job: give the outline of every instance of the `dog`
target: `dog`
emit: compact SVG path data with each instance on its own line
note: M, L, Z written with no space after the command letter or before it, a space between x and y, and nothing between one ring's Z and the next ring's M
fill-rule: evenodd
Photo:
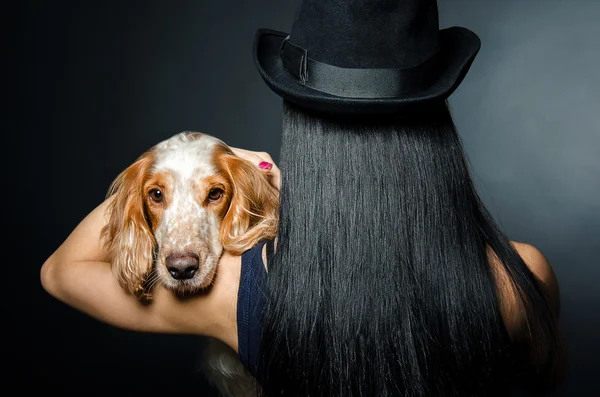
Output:
M185 131L161 142L144 153L132 164L117 176L110 186L107 195L114 197L109 209L109 219L102 231L112 263L112 269L122 288L143 302L151 303L153 289L158 283L178 294L189 295L209 287L213 280L219 259L224 251L239 255L262 240L274 238L277 234L278 216L278 190L269 183L267 175L250 162L235 155L227 144L213 136L198 132ZM210 339L205 350L203 368L205 374L223 396L252 395L255 385L254 379L239 360L235 352L222 342Z

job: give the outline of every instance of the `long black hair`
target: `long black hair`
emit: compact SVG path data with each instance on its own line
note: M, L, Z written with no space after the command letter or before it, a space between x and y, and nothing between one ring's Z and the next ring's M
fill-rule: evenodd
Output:
M483 204L473 184L466 157L446 102L441 102L411 117L388 116L375 118L337 117L317 114L284 102L280 167L282 174L280 218L277 251L269 263L259 374L264 396L474 396L497 395L519 381L535 382L550 373L559 347L554 317L540 285ZM517 293L518 302L526 315L521 339L511 341L500 311L500 295L490 260L490 250L495 253Z

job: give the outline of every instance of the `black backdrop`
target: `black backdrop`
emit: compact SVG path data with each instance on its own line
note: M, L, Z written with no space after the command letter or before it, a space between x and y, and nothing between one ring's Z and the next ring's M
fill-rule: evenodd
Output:
M4 49L3 208L8 224L4 234L5 276L2 351L6 396L43 387L60 395L173 395L186 392L201 396L213 395L196 372L200 342L197 338L142 334L115 329L89 318L50 298L39 285L39 270L42 263L91 209L101 202L112 179L148 147L182 130L199 130L216 136L234 146L270 152L277 162L279 156L280 100L265 87L251 61L253 31L262 26L286 31L298 1L131 1L41 2L21 1L5 8L7 45ZM590 396L597 389L594 366L599 353L600 305L598 257L600 253L600 103L598 99L600 48L596 40L600 35L600 3L592 0L468 1L440 0L441 26L464 25L481 35L483 47L464 83L450 100L483 196L513 240L530 242L542 250L553 264L561 286L564 328L571 354L571 370L560 396Z

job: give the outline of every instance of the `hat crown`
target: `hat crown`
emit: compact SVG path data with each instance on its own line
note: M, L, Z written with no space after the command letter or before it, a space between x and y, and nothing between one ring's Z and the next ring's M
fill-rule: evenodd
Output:
M347 68L409 68L417 65L428 59L437 51L439 43L439 26L437 2L432 0L304 0L297 10L290 33L290 42L307 50L308 57L324 63Z

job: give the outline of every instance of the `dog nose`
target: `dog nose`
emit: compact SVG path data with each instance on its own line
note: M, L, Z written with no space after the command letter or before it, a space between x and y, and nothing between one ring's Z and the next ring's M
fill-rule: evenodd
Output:
M166 259L166 266L168 271L173 278L179 280L189 279L193 277L196 271L199 267L199 259L198 255L194 254L184 253L175 253L173 254L169 254Z

